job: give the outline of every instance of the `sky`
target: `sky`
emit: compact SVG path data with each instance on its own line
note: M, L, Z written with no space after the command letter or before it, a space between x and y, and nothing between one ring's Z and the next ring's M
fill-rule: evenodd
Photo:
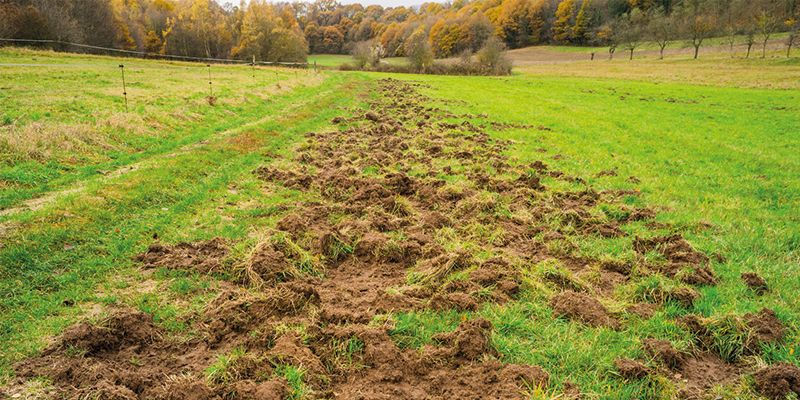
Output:
M425 2L445 2L442 0L339 0L340 3L345 4L352 4L359 3L365 6L372 5L380 5L384 7L409 6L416 6L421 4ZM232 2L238 4L238 0L216 0L218 3L223 4L227 2Z

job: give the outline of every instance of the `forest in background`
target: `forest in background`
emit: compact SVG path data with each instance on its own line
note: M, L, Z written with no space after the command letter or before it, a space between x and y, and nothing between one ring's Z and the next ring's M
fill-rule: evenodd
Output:
M662 50L671 43L684 40L699 49L705 39L714 36L729 36L732 47L737 41L751 48L767 41L778 32L788 32L787 47L797 44L800 25L800 0L457 0L446 3L424 3L416 7L394 7L343 5L333 0L319 0L312 2L270 2L259 0L221 5L212 0L0 0L0 38L27 39L48 39L161 54L201 57L256 59L266 61L304 61L308 53L347 54L359 43L367 42L380 50L382 56L407 56L408 41L425 42L436 57L453 57L476 51L491 37L498 37L509 49L543 44L609 46L612 54L618 47L632 52L644 41L656 42Z

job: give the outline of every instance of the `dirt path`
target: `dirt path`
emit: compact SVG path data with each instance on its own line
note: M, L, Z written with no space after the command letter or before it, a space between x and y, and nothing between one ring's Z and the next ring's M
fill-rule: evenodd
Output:
M301 370L311 398L363 399L418 398L433 399L528 398L530 389L550 387L549 374L538 366L502 363L492 343L493 324L484 318L464 318L456 330L435 335L432 342L419 350L400 348L389 335L394 327L390 313L417 310L477 311L482 304L511 302L532 284L526 267L548 259L564 266L537 272L537 283L552 288L553 317L577 321L588 328L623 329L629 316L650 314L668 300L690 307L700 294L691 287L717 283L708 258L678 235L634 239L631 248L641 257L636 264L585 258L565 249L567 237L623 237L622 224L653 219L654 211L624 205L622 196L637 196L635 191L594 191L583 179L551 169L542 161L518 166L503 155L512 143L491 139L485 129L538 129L492 122L482 115L455 115L431 105L431 99L419 94L417 85L389 79L377 82L377 97L366 110L354 109L332 121L341 129L309 135L293 154L254 171L268 188L284 187L320 195L320 202L300 202L277 223L276 229L241 262L229 263L232 244L220 239L171 245L155 242L138 259L144 269L171 268L195 270L205 275L224 270L233 278L191 323L194 335L188 338L172 338L146 314L126 308L111 309L109 318L97 324L83 323L71 327L40 356L17 364L18 388L36 376L47 376L53 383L53 392L68 396L128 399L283 399L291 388L280 372L288 366ZM640 379L650 374L681 377L676 383L687 397L703 395L714 385L735 381L742 371L702 345L707 321L697 317L684 323L697 334L699 352L687 355L659 342L651 342L652 354L664 364L652 369L634 360L618 359L619 374L626 379ZM675 288L665 289L623 313L610 311L597 299L612 298L616 288L644 273L676 280ZM763 341L781 340L774 313L765 312L746 320L753 326L770 326L774 335ZM570 182L575 189L557 192L546 184L557 181ZM600 204L620 211L612 217L597 214ZM661 262L645 261L644 254L660 253ZM567 396L579 389L569 386Z

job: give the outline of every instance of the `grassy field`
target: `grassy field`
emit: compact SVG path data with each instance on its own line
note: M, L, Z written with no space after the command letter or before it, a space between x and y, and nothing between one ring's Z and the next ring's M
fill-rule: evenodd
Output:
M209 88L209 69L203 64L151 62L134 59L77 56L22 50L5 50L0 53L2 88L0 96L2 102L0 156L0 208L11 208L33 197L73 183L80 179L95 177L154 155L165 154L218 133L255 120L254 116L266 113L275 97L298 86L313 86L321 83L322 78L310 76L310 72L285 69L255 69L245 66L212 66ZM120 65L125 65L129 113L125 111ZM212 94L217 100L214 107L209 107L208 98Z
M392 322L391 337L404 348L423 348L438 333L453 331L463 321L483 317L492 322L491 344L502 362L538 365L550 374L550 385L528 390L528 398L558 398L571 381L590 399L673 398L677 384L660 376L625 380L615 372L614 361L621 357L646 359L641 346L645 338L666 339L680 349L693 348L691 333L675 320L692 313L713 319L772 309L787 328L786 339L738 361L743 369L783 361L800 366L796 351L800 338L800 170L800 65L796 59L730 60L721 55L707 60L643 60L526 66L510 77L453 77L297 71L214 65L211 72L215 99L209 104L207 68L197 65L1 49L0 54L0 336L0 381L12 382L14 363L41 352L50 338L82 318L100 318L110 306L128 305L150 314L170 335L187 336L196 317L232 277L163 269L145 274L133 257L146 250L156 234L164 243L191 242L221 237L234 244L233 254L243 258L294 205L320 200L318 193L267 186L252 173L258 166L283 164L282 156L296 153L305 133L332 130L331 119L375 99L375 81L388 77L417 84L430 105L453 115L445 120L460 124L465 114L485 114L484 119L512 125L510 129L488 128L490 137L512 141L503 154L516 166L540 160L567 174L582 177L595 189L636 189L642 192L631 204L653 208L662 233L679 232L697 249L711 256L719 284L697 288L702 296L688 308L668 302L650 318L631 318L624 311L652 278L642 277L623 284L602 299L609 310L624 317L624 328L614 330L555 318L548 302L554 288L530 281L512 302L483 304L477 311L404 311L381 317ZM651 231L643 222L621 226L628 235L612 238L578 234L568 238L571 258L636 260L631 241ZM744 378L707 390L707 395L725 399L758 398L746 372ZM292 398L312 397L313 382L299 371L281 364L274 373L288 379ZM771 290L759 297L742 284L740 273L755 271L768 280ZM125 113L117 64L125 63L130 111ZM350 57L323 55L308 58L324 66L336 66ZM565 191L575 185L547 178L545 185ZM456 237L467 246L479 246L480 239Z
M352 56L339 54L313 54L308 57L308 62L313 65L315 61L319 66L331 68L338 68L341 64L352 63ZM406 59L403 57L389 57L382 59L382 62L393 64L402 64L406 63Z

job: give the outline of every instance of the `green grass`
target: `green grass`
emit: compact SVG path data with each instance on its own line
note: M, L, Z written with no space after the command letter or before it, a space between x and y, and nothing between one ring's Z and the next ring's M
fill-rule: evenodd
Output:
M17 206L25 200L84 179L95 178L153 156L171 152L255 120L274 111L273 98L294 87L318 85L323 79L310 71L225 65L212 65L211 70L212 91L217 99L214 106L208 104L209 89L208 68L203 64L168 62L81 55L73 55L0 47L0 63L10 64L1 67L0 114L0 210ZM128 112L125 108L119 64L124 64L128 98Z
M312 65L316 62L318 66L332 68L337 68L343 64L350 63L352 64L353 60L352 56L339 54L314 54L308 56L308 63ZM401 65L406 63L407 59L403 57L389 57L382 59L382 62L394 65Z
M89 143L74 161L56 149L45 159L10 159L0 166L0 206L7 207L58 189L82 188L56 197L40 209L0 217L0 226L8 227L0 251L0 376L9 376L11 363L41 350L47 338L72 323L93 304L127 303L150 313L172 334L189 334L181 316L201 307L214 290L214 278L170 271L156 271L152 278L142 278L130 257L144 250L156 233L166 242L202 240L217 236L246 242L275 224L283 205L307 199L294 190L265 190L251 172L268 157L286 151L308 131L325 130L331 117L364 100L356 95L367 80L388 77L425 82L420 91L442 101L435 105L454 113L487 113L489 120L549 127L551 131L523 128L490 133L495 137L515 141L508 155L521 164L541 159L552 167L587 179L595 188L640 188L642 197L625 199L629 205L649 205L659 209L658 222L675 224L700 251L723 254L725 261L713 262L721 283L700 289L703 297L689 310L670 301L648 321L623 313L624 330L596 329L552 317L545 291L528 290L517 300L504 305L487 305L475 313L425 311L392 315L393 336L402 347L419 348L440 332L452 331L462 319L480 315L494 322L493 344L503 361L538 364L550 373L555 393L566 380L574 382L593 399L670 398L673 386L656 378L630 383L613 374L614 358L642 356L641 338L664 338L685 349L692 339L673 319L692 311L719 321L719 351L735 359L738 330L727 328L728 317L771 307L791 329L785 345L769 347L762 359L798 363L800 313L800 187L800 93L766 88L784 84L798 69L793 61L715 61L713 65L740 66L736 81L758 81L761 88L740 88L687 60L674 60L664 68L672 75L649 84L638 71L644 64L615 62L592 64L592 77L563 76L562 66L544 66L508 77L453 77L325 72L303 84L262 97L244 67L219 67L232 86L219 92L219 103L214 108L203 102L205 88L195 85L192 65L176 67L172 89L192 87L187 101L179 93L141 95L132 116L154 116L166 129L149 128L135 133L135 123L97 132L111 147ZM0 78L14 96L0 92L4 119L22 127L37 123L97 126L118 112L121 103L114 89L117 59L3 49L0 63L42 61L77 65L31 75L24 68L0 69ZM610 239L585 238L576 244L581 255L629 260L631 237L647 231L642 224L628 224L629 237ZM648 297L667 282L643 280L618 294L610 308L617 312L626 302ZM308 395L303 370L278 365L275 372L289 381L294 399ZM772 290L761 298L745 288L738 275L753 270L767 278ZM529 276L574 279L557 265L532 265ZM362 342L346 341L339 347L342 362L357 364ZM133 83L165 72L165 68L137 60L142 75L133 74ZM306 253L296 253L297 269L318 275L317 262ZM102 76L85 77L92 89L83 94L76 88L84 64ZM451 250L474 239L449 237L444 229L438 240ZM136 169L120 175L101 175L97 170L113 170L136 164ZM329 66L349 56L312 56ZM205 372L223 377L225 358ZM615 167L619 176L595 178L598 172ZM176 109L198 114L187 120L173 116ZM331 257L353 250L344 243L332 250ZM597 209L598 213L623 218L617 209ZM49 75L61 76L45 85L31 85ZM727 398L748 398L752 394L733 390ZM20 95L26 85L37 88L29 98ZM475 226L476 240L492 235ZM152 279L159 290L143 291ZM295 72L281 70L278 74L290 79ZM191 306L173 306L174 298ZM69 299L82 307L66 306ZM631 175L642 182L629 183Z
M348 55L338 54L314 54L308 56L308 63L311 64L317 63L318 66L327 67L331 67L336 68L343 64L347 63L352 62L352 56Z

